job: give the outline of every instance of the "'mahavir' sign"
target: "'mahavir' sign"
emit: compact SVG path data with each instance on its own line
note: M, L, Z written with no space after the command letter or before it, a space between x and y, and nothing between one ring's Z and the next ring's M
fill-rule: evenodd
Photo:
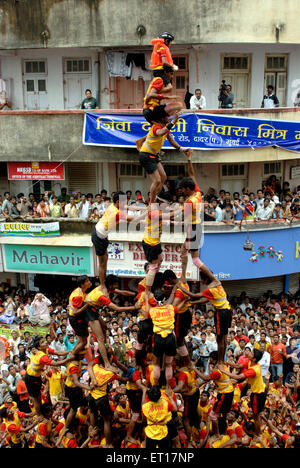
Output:
M36 273L71 275L85 275L94 276L94 270L93 253L92 248L88 247L54 246L22 245L17 245L5 244L3 247L3 255L4 271L11 272Z

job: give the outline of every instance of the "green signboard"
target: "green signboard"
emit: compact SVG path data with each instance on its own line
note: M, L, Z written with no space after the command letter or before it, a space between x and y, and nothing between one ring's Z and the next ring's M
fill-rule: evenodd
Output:
M93 253L92 248L88 247L54 246L28 245L19 245L3 244L3 255L4 271L11 272L36 273L70 275L84 275L94 276L93 257Z

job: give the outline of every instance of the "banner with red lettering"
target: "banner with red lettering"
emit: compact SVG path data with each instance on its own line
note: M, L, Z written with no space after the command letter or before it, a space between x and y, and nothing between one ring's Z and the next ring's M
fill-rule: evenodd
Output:
M8 162L8 180L65 180L65 169L63 163L53 162Z
M114 240L110 245L108 249L109 256L108 261L107 274L113 274L120 277L139 277L141 278L145 276L144 266L146 259L141 242L118 242ZM166 244L162 243L163 257L163 261L161 267L161 271L168 269L174 271L177 276L180 277L182 268L181 261L181 244ZM198 280L198 270L192 262L190 256L189 257L186 275L187 280Z

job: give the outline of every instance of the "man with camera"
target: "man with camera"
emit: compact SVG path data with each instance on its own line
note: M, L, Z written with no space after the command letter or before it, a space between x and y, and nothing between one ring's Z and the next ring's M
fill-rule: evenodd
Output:
M225 80L222 80L222 82L221 86L219 90L220 94L219 93L218 99L220 103L219 107L224 108L233 108L233 104L234 96L231 92L231 86L226 84Z
M23 217L27 215L29 210L30 209L32 208L31 203L28 201L27 200L23 193L19 193L17 197L18 198L18 202L16 207L18 212L21 217Z

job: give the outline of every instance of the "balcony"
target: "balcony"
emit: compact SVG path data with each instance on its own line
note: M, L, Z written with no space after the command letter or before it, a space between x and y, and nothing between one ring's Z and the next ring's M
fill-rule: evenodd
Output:
M79 110L63 111L0 111L0 161L47 161L92 162L126 162L130 163L137 162L137 154L135 150L126 148L115 148L86 146L82 144L82 135L84 116L84 112ZM258 148L254 151L247 149L238 149L223 151L194 151L194 162L208 163L245 161L250 162L277 160L298 159L298 154L275 148ZM272 120L300 121L300 108L276 108L274 109L248 109L214 110L198 111L201 113L227 115ZM173 151L167 151L163 161L167 163L177 163L184 162L184 158L180 153ZM141 114L141 110L100 110L102 114L112 113Z

